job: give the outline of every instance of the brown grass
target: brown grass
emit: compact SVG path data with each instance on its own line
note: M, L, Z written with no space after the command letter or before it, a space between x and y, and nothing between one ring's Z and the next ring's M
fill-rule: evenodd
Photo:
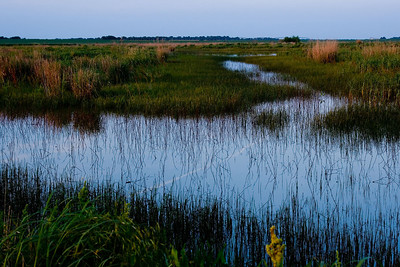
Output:
M172 47L166 46L157 46L156 51L157 59L161 62L165 62L167 60L168 56L171 52L172 51Z
M80 98L89 98L93 96L99 88L100 84L98 74L93 71L89 69L79 69L74 75L74 76L71 83L71 88L73 93L75 97Z
M5 82L6 70L7 58L1 57L0 58L0 85L4 83Z
M36 59L34 65L34 70L36 77L39 82L43 87L46 95L49 96L58 96L61 91L61 65L59 62L51 61L44 59Z
M15 85L17 85L20 77L24 76L26 79L27 72L29 73L30 71L26 71L30 65L27 59L23 57L22 53L9 50L0 51L4 54L0 57L0 81L4 82L6 79L11 82Z
M331 63L336 61L336 59L338 51L338 41L334 40L331 40L327 41L322 41L324 42L317 41L308 51L308 56L314 60L323 63Z
M370 57L382 55L395 55L400 54L400 47L396 46L395 44L385 43L374 43L367 46L363 46L362 51L362 55L365 57Z

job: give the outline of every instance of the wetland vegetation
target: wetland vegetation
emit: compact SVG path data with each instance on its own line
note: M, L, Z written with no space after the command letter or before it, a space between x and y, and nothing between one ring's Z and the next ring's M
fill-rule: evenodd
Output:
M319 42L314 43L229 43L194 45L172 45L117 44L58 46L33 45L0 47L0 173L1 239L2 247L0 258L4 265L52 265L60 264L83 265L210 265L253 266L272 263L265 250L270 238L269 228L273 225L285 245L284 266L319 266L325 262L357 265L358 259L371 266L395 266L400 264L399 194L400 170L398 165L400 90L400 45L393 42Z

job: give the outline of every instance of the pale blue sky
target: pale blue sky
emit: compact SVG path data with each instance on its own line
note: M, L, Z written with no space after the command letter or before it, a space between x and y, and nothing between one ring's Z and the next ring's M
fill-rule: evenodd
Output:
M27 38L60 38L83 37L99 37L104 35L127 36L175 36L228 35L234 37L279 37L295 35L303 37L325 39L356 38L363 39L373 37L378 38L382 36L391 37L400 35L400 0L394 0L274 0L140 0L32 0L0 0L0 34L8 37L16 35Z

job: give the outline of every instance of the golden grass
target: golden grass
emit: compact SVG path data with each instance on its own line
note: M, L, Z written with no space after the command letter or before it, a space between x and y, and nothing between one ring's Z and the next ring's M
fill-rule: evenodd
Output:
M73 93L75 97L80 98L89 98L95 94L100 84L98 74L93 71L89 69L79 69L75 74L72 80L71 84L71 88Z
M6 75L6 70L7 58L1 57L0 58L0 86L3 82L4 84L5 79L4 79Z
M365 57L370 57L382 55L396 55L400 54L400 47L399 47L392 43L374 43L372 44L367 46L363 46L362 51L362 55Z
M169 54L173 51L173 47L171 46L157 46L156 51L157 59L161 62L165 62L167 59Z
M61 63L54 61L50 61L46 59L36 59L34 65L34 70L36 77L39 82L43 87L46 95L49 96L57 96L61 91Z
M331 63L336 61L336 59L338 51L338 41L334 40L329 40L327 41L317 41L308 51L308 57L311 58L316 61L323 63Z

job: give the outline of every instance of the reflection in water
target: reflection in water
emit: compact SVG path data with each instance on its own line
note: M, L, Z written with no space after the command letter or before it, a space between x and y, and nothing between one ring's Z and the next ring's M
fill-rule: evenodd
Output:
M323 229L334 227L358 227L363 224L370 232L379 229L382 236L394 236L398 234L400 170L398 159L399 142L374 142L334 137L324 132L315 132L310 127L315 116L326 113L333 108L345 104L345 100L317 94L311 99L292 99L277 103L267 103L257 106L249 114L194 119L148 118L141 116L132 116L73 114L59 117L49 114L40 117L30 116L11 118L5 114L1 115L0 134L0 163L12 163L45 169L49 176L65 176L96 183L99 178L125 184L127 190L133 186L144 191L156 188L167 188L183 194L209 194L230 200L233 195L255 209L267 206L278 212L282 206L294 205L303 214L310 214L308 224L317 223ZM279 110L288 115L288 122L278 133L253 127L252 117L266 110ZM277 79L269 83L281 83L281 78L275 75L259 73L257 77ZM239 68L228 62L230 69ZM304 85L288 81L288 85ZM49 120L55 127L49 126Z
M14 112L4 112L0 113L0 120L4 120L6 119L9 121L25 119L31 120L31 123L36 124L41 124L48 127L61 130L62 128L67 127L72 123L72 126L77 129L82 133L89 134L100 132L102 129L102 124L101 117L99 112L83 110L51 110L51 111L31 113L26 111Z
M262 71L258 65L228 60L223 63L224 67L232 71L238 71L243 72L246 76L252 80L258 81L264 83L276 86L293 86L299 88L307 88L306 84L300 82L294 81L285 75L274 72L268 72Z

